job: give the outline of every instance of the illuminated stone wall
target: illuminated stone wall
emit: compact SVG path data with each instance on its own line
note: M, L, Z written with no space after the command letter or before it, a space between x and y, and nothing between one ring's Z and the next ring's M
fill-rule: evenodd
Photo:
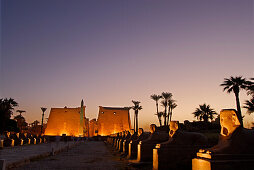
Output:
M95 132L98 132L98 128L96 119L93 119L89 121L89 137L97 136L97 133Z
M45 135L52 136L62 136L60 135L65 134L68 136L79 136L80 117L80 113L81 109L80 107L76 108L51 108L50 114L49 117L47 124L47 128L45 130ZM84 129L86 129L85 126L85 105L84 108L84 126L83 124Z
M129 109L127 108L120 108L108 107L104 107L100 106L99 108L98 123L98 135L104 136L119 132L126 130L130 130L131 128L130 120Z

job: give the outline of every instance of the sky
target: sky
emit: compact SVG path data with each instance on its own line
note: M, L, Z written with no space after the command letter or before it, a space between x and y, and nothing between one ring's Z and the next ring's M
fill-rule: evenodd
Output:
M171 92L178 105L173 112L173 119L182 122L186 120L195 120L192 114L199 105L205 103L210 105L219 113L222 108L236 108L234 95L223 92L223 88L219 86L225 78L232 76L254 77L254 4L253 0L183 0L179 1L159 0L155 1L149 0L106 0L1 0L1 24L0 97L14 98L19 104L18 109L26 110L24 116L28 122L41 121L41 112L40 107L47 107L46 116L48 118L50 108L61 107L79 107L82 98L86 106L86 117L92 119L98 116L98 106L132 106L131 100L139 100L143 108L139 114L140 126L147 129L150 123L159 123L155 115L156 111L155 102L149 98L151 94L160 94L164 92ZM242 103L249 98L244 90L240 92L240 99ZM246 115L245 121L254 121L253 116ZM131 118L133 121L133 111L131 111Z

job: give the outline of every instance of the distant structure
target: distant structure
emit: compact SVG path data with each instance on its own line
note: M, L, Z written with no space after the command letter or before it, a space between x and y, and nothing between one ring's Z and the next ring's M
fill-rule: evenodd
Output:
M98 129L98 135L105 136L115 133L120 132L126 130L130 130L131 128L130 117L129 112L129 108L109 107L105 107L99 106L99 111L97 123Z
M89 120L85 118L85 108L83 100L81 102L81 107L73 108L66 108L68 107L60 108L51 108L51 109L47 125L47 127L45 130L45 135L52 136L60 136L64 134L68 136L77 136L75 137L82 136L88 136L88 122Z

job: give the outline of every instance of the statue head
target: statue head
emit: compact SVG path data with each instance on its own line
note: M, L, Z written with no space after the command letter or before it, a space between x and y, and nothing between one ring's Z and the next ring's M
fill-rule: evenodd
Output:
M131 136L132 135L135 133L134 129L131 129L130 132Z
M138 136L140 136L143 132L143 128L139 128L138 131Z
M16 133L17 138L19 138L20 134L19 136L19 133Z
M179 128L179 122L177 121L170 121L170 127L169 136L172 137L173 137L173 136L175 133Z
M8 138L10 137L10 132L6 132L7 139Z
M237 116L237 114L236 110L232 109L223 109L225 110L221 110L220 115L221 132L221 135L225 136L229 136L230 135L234 132L236 128L240 126L240 122Z
M24 136L27 137L27 133L24 133Z
M155 124L151 124L150 127L150 132L153 133L156 131L156 125Z
M129 132L127 129L125 132L125 136L126 136L130 133Z
M122 137L122 132L119 132L119 136Z

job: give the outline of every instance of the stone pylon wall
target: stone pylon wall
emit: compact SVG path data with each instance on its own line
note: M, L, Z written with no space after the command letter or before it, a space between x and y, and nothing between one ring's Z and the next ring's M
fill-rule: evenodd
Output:
M104 136L119 132L126 130L130 130L131 128L130 117L129 113L129 109L125 108L104 107L101 106L99 107L98 124L98 135Z
M62 136L60 135L65 134L68 136L79 136L80 117L80 113L81 109L80 107L76 108L51 108L51 109L47 125L47 127L45 130L45 135L54 136ZM84 109L84 120L86 120L85 117L85 106ZM84 128L85 128L85 123L83 124Z

